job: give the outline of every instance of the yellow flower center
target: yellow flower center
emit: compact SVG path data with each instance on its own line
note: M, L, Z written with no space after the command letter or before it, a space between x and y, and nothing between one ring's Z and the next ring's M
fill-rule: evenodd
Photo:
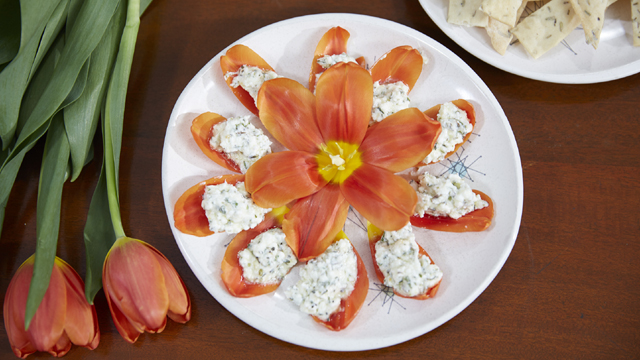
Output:
M362 165L361 154L358 150L358 145L348 143L340 141L331 141L321 145L320 151L316 156L316 160L318 164L318 171L326 181L340 184L346 180L354 171Z

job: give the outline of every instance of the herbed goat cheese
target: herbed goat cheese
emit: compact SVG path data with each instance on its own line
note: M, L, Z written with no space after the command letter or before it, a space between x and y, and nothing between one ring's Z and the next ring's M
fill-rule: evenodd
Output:
M441 123L442 131L437 140L433 149L423 161L427 164L443 160L446 154L454 150L456 145L462 142L465 136L472 131L473 127L465 111L450 102L442 104L437 116L437 121Z
M400 81L381 85L379 81L376 81L373 85L373 93L372 122L379 122L391 115L410 106L410 100L408 96L409 90L409 86Z
M431 263L429 257L419 253L419 248L415 240L415 236L412 231L412 226L410 223L401 229L396 231L385 231L381 239L375 245L376 254L375 256L378 267L384 276L384 284L392 288L398 293L404 296L412 297L426 293L431 288L436 285L442 279L443 273L437 265Z
M263 83L266 81L280 77L274 71L266 70L254 66L246 65L242 65L237 72L227 72L224 76L225 80L232 76L235 76L230 85L235 88L240 86L245 90L257 101L258 92Z
M222 232L237 233L243 230L247 230L256 226L264 220L264 215L272 209L257 206L251 198L250 194L246 191L244 182L239 182L234 185L229 184L225 182L217 185L207 185L203 196L202 205L209 223L209 230L216 232Z
M298 262L293 252L286 242L284 232L278 228L273 228L262 233L257 236L250 242L246 248L238 253L239 262L242 267L245 281L256 284L268 284L279 283L287 275L289 270Z
M482 199L478 194L474 193L469 185L461 179L459 175L454 173L439 177L434 176L428 173L424 173L419 178L417 185L417 189L418 201L416 207L416 215L423 217L425 213L434 216L443 216L457 219L468 213L488 206L488 202Z
M342 299L348 297L354 289L357 276L357 259L351 243L346 238L333 243L323 254L309 261L300 271L300 280L285 291L285 295L298 306L302 312L315 316L323 321L327 321L333 313L338 310Z
M234 117L217 124L212 127L212 136L210 140L210 147L214 150L219 151L224 153L239 166L242 173L245 173L250 166L263 156L271 152L270 144L272 144L268 137L259 129L254 126L250 121L250 116Z

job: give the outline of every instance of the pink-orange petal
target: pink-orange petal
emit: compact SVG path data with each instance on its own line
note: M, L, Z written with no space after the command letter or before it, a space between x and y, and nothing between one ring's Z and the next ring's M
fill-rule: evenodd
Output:
M373 101L373 85L370 74L364 68L352 63L340 63L333 66L323 73L318 82L316 92L316 109L318 126L325 142L330 141L342 141L353 144L360 144L366 133L371 115L371 109Z
M239 44L229 49L226 54L220 58L220 63L223 74L224 75L230 72L237 72L239 68L243 65L255 66L264 70L274 71L272 67L254 51L245 45ZM241 87L232 87L231 84L233 80L233 77L227 77L226 81L233 93L245 107L256 115L258 115L258 109L256 106L254 98L245 90Z
M409 46L400 46L391 50L377 61L371 68L371 73L373 82L379 81L382 84L400 81L408 85L411 91L421 73L424 62L423 58L419 51Z
M252 196L253 201L259 206L266 208L275 208L283 206L292 201L313 194L327 183L318 172L315 157L309 153L300 151L284 151L266 155L251 166L245 174L245 188Z
M191 132L196 143L205 155L219 165L237 173L241 172L240 167L223 152L213 150L210 145L210 140L212 136L212 127L217 124L227 120L227 119L218 114L210 112L205 112L197 117L192 121Z
M324 252L331 244L343 226L348 213L349 204L342 195L340 189L337 185L329 184L313 195L299 200L294 204L290 212L285 215L282 227L283 231L286 235L287 242L300 261L306 261L316 257Z
M185 323L190 320L191 312L191 304L187 289L184 283L171 263L159 250L147 243L144 243L159 263L163 273L165 284L169 298L169 306L167 316L176 322Z
M27 333L31 342L35 346L38 351L48 351L54 347L63 333L66 314L67 297L64 278L59 268L54 265L52 272L48 288L29 326Z
M314 95L306 88L294 80L283 78L277 78L263 84L258 94L259 117L266 128L277 140L290 150L297 150L311 152L317 151L318 145L323 141L316 122L316 104Z
M309 78L309 89L313 92L316 85L316 75L323 72L325 69L317 63L318 59L326 55L338 55L347 52L347 42L350 36L348 31L338 26L330 29L326 32L320 40L315 50Z
M463 232L482 231L488 228L492 221L494 214L494 207L492 199L487 195L482 192L474 189L473 192L479 195L484 200L488 202L488 206L479 210L475 210L457 219L454 219L449 217L433 216L426 214L422 217L416 216L412 216L410 220L413 226L431 230L451 232Z
M399 230L409 222L409 217L413 214L417 201L417 194L407 181L385 169L365 163L340 185L343 194L349 203L369 221L381 229L389 231Z
M415 108L409 108L391 115L383 121L375 124L369 128L360 148L363 162L378 166L394 172L399 172L415 165L424 159L431 150L441 132L441 126L439 122L431 119Z
M137 340L139 336L143 331L133 324L121 310L119 304L116 299L112 299L111 294L109 290L109 285L105 283L105 293L112 317L114 323L119 334L129 343L133 343Z
M19 268L14 275L5 293L3 308L3 314L5 329L14 354L22 359L38 350L35 347L31 342L25 330L25 323L24 325L26 304L30 283L33 271L34 256L32 254Z

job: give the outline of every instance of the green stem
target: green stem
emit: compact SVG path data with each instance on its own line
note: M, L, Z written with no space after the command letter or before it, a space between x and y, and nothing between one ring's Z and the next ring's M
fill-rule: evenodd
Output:
M120 155L120 149L122 138L122 131L124 119L124 111L127 88L140 21L139 15L140 9L140 0L127 0L127 18L120 45L118 56L109 89L105 108L104 139L106 179L110 214L115 234L117 239L126 236L123 228L120 211L118 189L118 177L117 172Z

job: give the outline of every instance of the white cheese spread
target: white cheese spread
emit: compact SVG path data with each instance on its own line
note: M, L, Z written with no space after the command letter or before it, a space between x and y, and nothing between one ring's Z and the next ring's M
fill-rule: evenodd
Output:
M431 262L428 256L421 255L413 233L411 223L401 229L396 231L385 231L381 239L375 245L376 254L375 256L377 264L384 276L384 284L392 288L398 293L404 296L412 297L426 293L431 288L438 284L442 278L443 274L439 267Z
M247 230L256 226L264 220L264 215L272 210L271 209L259 207L252 200L250 194L246 191L244 182L239 182L234 185L229 184L225 182L217 185L206 185L203 197L202 206L209 222L209 230L216 232L222 232L237 233L243 230Z
M298 306L302 312L315 316L324 321L328 320L332 314L338 310L342 299L348 297L354 289L357 276L357 259L351 243L345 238L333 243L322 255L309 261L300 271L300 280L294 285L285 291L285 295Z
M341 62L348 63L350 62L358 64L357 63L356 59L344 53L341 54L333 55L325 55L317 59L316 62L325 70L338 63L343 63ZM322 73L324 72L319 72L321 73L316 74L316 84Z
M461 179L459 175L453 173L440 177L434 176L428 173L424 173L419 177L417 188L418 201L416 207L416 215L423 217L425 213L434 216L442 216L457 219L468 213L488 206L488 202L482 199L478 194L474 193L469 185Z
M280 77L274 71L266 70L254 66L246 65L242 65L237 72L227 72L224 76L225 80L234 75L234 77L230 85L235 88L239 86L245 90L257 101L258 92L263 83L266 81Z
M409 90L409 86L400 81L393 83L385 84L381 85L377 80L373 85L373 93L372 122L379 122L388 116L393 114L410 106L410 100L408 96Z
M212 127L212 136L210 140L210 147L214 150L225 153L229 158L239 166L242 173L245 173L250 166L263 156L271 152L271 142L267 136L259 129L254 126L249 120L250 116L234 117L217 124Z
M257 236L250 242L246 248L238 253L239 262L243 269L243 277L246 282L260 284L268 284L279 283L287 275L289 270L298 262L293 252L286 242L284 232L278 228L273 228L262 233Z
M463 138L472 131L473 127L465 111L450 102L442 104L437 116L437 121L441 123L442 131L437 140L433 149L423 161L427 164L443 160L446 154L454 150L456 145L463 142Z

